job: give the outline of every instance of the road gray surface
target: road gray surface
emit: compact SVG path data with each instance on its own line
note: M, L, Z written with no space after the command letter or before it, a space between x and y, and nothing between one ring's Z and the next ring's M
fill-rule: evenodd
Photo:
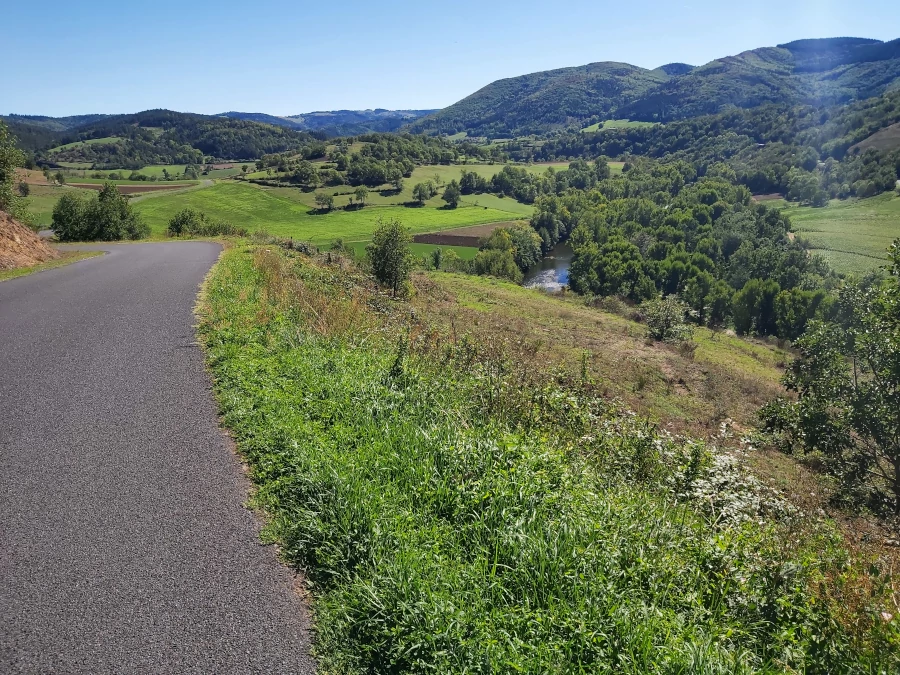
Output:
M260 545L258 518L245 508L248 484L228 441L219 429L208 375L195 340L193 308L199 283L220 253L215 244L195 242L98 246L110 253L71 265L0 283L0 673L312 673L307 609L294 589L294 576L278 562L273 548Z

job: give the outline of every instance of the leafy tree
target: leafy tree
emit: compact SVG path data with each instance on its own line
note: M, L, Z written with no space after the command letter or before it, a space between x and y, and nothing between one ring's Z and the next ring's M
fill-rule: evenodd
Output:
M13 188L16 178L16 169L24 163L25 155L17 148L15 139L9 131L8 126L0 119L0 210L5 211L16 218L22 218L26 215L24 203L21 198L21 187L18 196Z
M366 200L369 194L369 190L363 185L359 185L354 191L354 195L357 201L360 205L365 206Z
M517 223L509 227L502 228L508 235L512 244L514 260L519 268L524 272L539 262L542 257L542 241L540 236L530 225Z
M331 211L334 206L334 197L330 194L318 192L315 196L315 203L320 210Z
M60 171L57 171L55 175L54 176L55 181L59 184L62 185L66 182L64 174Z
M17 189L19 196L23 197L28 197L30 193L30 187L28 183L24 181L20 181L18 184Z
M493 248L480 250L473 261L473 269L476 275L490 276L507 279L516 283L521 282L523 275L515 261L512 250L504 250Z
M416 184L413 188L412 194L414 199L421 205L422 204L434 196L433 185L429 180L425 182Z
M60 198L54 207L52 214L52 223L51 227L59 241L85 241L91 238L91 234L86 216L87 200L74 193L66 192Z
M248 172L249 168L250 167L246 164L243 164L241 168L242 173L245 174Z
M486 276L491 276L508 279L516 283L522 282L523 274L516 262L515 255L516 249L512 233L506 228L499 228L492 231L490 235L481 241L480 250L473 262L473 269L476 274Z
M430 262L432 267L436 270L440 270L443 259L443 250L439 247L432 250L430 258Z
M371 243L366 247L367 256L371 264L373 273L378 281L392 289L392 293L396 297L408 279L413 265L413 258L410 250L411 236L409 232L398 220L392 219L385 220L380 216L377 221L377 227L373 234Z
M688 307L672 294L664 298L658 298L646 301L641 306L641 310L644 316L647 327L647 336L653 340L668 342L677 342L690 339L693 330L686 322Z
M446 202L450 208L455 208L458 206L461 196L460 188L458 182L454 179L445 187L442 198Z
M776 333L775 300L781 289L778 283L772 280L751 279L740 291L735 292L732 302L732 311L734 319L735 329L739 334L757 333L761 335L768 335Z
M133 210L125 197L119 193L115 185L107 182L99 193L87 201L72 195L64 195L54 208L52 229L61 241L90 241L94 240L111 241L125 239L139 239L149 235L149 228Z
M403 178L401 174L401 176L395 177L391 182L392 186L396 192L400 192L402 191L405 183Z
M784 377L785 387L797 393L797 401L778 399L761 410L761 416L768 430L780 432L782 447L797 453L819 453L824 459L827 470L838 478L845 493L861 497L875 508L887 507L895 516L900 514L900 242L899 238L891 248L891 278L882 286L868 289L849 287L842 293L840 302L848 320L842 323L811 322L805 335L796 342L800 354Z

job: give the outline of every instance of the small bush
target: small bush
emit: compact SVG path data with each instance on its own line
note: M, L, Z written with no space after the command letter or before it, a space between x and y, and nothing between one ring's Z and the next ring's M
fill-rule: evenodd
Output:
M127 199L121 195L113 183L107 183L96 197L85 199L73 194L65 194L57 203L53 211L52 229L60 241L113 241L125 239L137 240L149 235L150 229L133 210Z
M689 340L693 334L692 327L685 322L688 307L675 297L671 295L665 298L647 301L640 306L647 326L647 334L650 339L672 343Z
M248 230L231 224L226 221L215 221L207 217L205 213L188 208L179 212L170 220L167 230L167 235L171 237L186 236L212 237L217 236L248 236Z

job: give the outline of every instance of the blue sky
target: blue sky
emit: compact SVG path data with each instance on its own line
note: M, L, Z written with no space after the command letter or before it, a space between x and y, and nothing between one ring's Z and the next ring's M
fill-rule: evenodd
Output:
M649 68L676 61L699 65L717 57L802 38L852 35L888 40L900 37L900 22L894 0L827 0L644 2L557 0L502 2L455 0L451 2L405 1L284 2L271 0L169 2L87 1L81 3L44 0L37 2L8 2L0 15L0 42L5 63L0 70L0 113L43 114L123 113L158 107L209 114L237 110L284 115L327 109L444 107L497 79L535 71L599 61L622 61Z

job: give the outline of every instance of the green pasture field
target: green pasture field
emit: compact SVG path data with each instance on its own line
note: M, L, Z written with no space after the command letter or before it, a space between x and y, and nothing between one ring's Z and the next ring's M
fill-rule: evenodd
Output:
M50 154L56 153L65 150L86 145L103 144L112 144L122 140L121 137L105 137L103 138L90 139L83 141L78 141L71 143L58 146L46 151Z
M874 197L860 200L832 201L824 208L803 207L788 203L784 211L790 218L795 232L812 243L814 252L823 256L837 272L847 274L862 274L885 264L887 259L887 249L896 238L900 237L900 197L895 193L887 193Z
M96 194L93 190L62 186L31 185L28 199L28 210L33 216L32 223L43 226L49 226L52 221L52 212L57 202L63 194L74 193L86 196Z
M114 173L124 176L128 176L132 173L132 169L115 169L95 170L88 168L68 169L63 172L69 182L92 183L103 183L109 180L108 176ZM184 174L186 165L153 165L136 170L138 173L159 179L158 182L162 182L164 168L168 170L170 175ZM240 168L236 167L229 169L214 169L205 175L201 174L197 180L208 180L228 178L241 173ZM132 181L125 178L112 181L117 184L149 184L145 181ZM192 184L197 181L180 179L172 182ZM98 173L103 174L105 178L93 178L92 176Z
M608 130L626 128L635 128L655 126L656 123L649 122L633 121L624 119L618 120L608 120L590 125L580 130L583 132L593 132L601 130Z
M377 217L397 218L414 233L431 232L471 225L510 220L510 212L464 205L454 209L446 209L429 205L422 207L384 206L371 206L355 211L336 210L323 214L316 213L308 205L284 195L285 190L264 189L239 182L225 182L207 188L155 195L135 202L135 209L146 219L155 234L163 233L169 220L181 209L190 208L202 211L214 218L225 220L253 231L264 230L274 235L288 236L321 244L340 238L350 241L368 240L375 228Z

